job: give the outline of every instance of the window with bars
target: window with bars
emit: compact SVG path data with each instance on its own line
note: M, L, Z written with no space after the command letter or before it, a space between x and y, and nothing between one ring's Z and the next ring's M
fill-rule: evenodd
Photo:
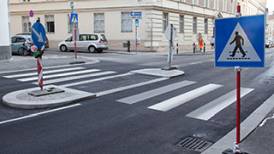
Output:
M180 15L179 20L179 31L180 33L184 33L184 15Z
M197 17L193 17L193 34L197 34Z
M163 18L162 16L163 20L162 18L163 29L163 32L165 32L167 27L168 27L169 20L168 16L168 13L163 13Z
M131 32L133 31L132 26L133 23L132 18L130 15L130 12L122 12L121 15L121 32Z
M105 31L105 24L104 13L94 13L94 33L104 33Z
M28 16L23 16L22 19L22 32L31 32L31 23Z
M45 15L45 17L46 29L48 33L54 33L55 31L55 26L54 15Z

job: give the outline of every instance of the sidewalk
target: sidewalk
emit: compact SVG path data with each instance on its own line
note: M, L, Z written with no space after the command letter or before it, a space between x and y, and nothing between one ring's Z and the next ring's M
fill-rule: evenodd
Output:
M251 133L243 142L242 140L241 147L242 151L251 154L273 154L274 152L274 129L273 131L274 125L274 110L271 111L271 112L261 124L255 129L253 133Z

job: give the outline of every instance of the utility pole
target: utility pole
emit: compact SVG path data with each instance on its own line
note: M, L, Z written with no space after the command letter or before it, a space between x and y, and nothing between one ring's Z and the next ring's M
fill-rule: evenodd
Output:
M6 59L10 59L11 57L10 37L9 22L9 15L8 4L8 0L0 0L0 12L1 16L0 29L0 60Z

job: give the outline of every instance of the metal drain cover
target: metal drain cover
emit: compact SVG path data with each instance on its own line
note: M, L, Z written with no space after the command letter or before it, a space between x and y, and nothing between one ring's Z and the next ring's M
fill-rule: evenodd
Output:
M187 137L183 139L178 143L177 142L177 146L184 148L184 149L198 152L202 152L211 146L214 143L205 140L201 138L195 137Z

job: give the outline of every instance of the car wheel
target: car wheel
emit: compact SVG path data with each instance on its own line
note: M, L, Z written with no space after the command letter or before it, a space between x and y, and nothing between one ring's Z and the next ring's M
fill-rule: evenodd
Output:
M19 48L18 53L20 54L18 55L27 56L29 54L27 50L24 48Z
M67 51L67 47L65 45L61 45L60 48L61 53L62 52L66 52Z
M88 48L89 52L95 52L96 50L97 49L93 46L91 46Z

